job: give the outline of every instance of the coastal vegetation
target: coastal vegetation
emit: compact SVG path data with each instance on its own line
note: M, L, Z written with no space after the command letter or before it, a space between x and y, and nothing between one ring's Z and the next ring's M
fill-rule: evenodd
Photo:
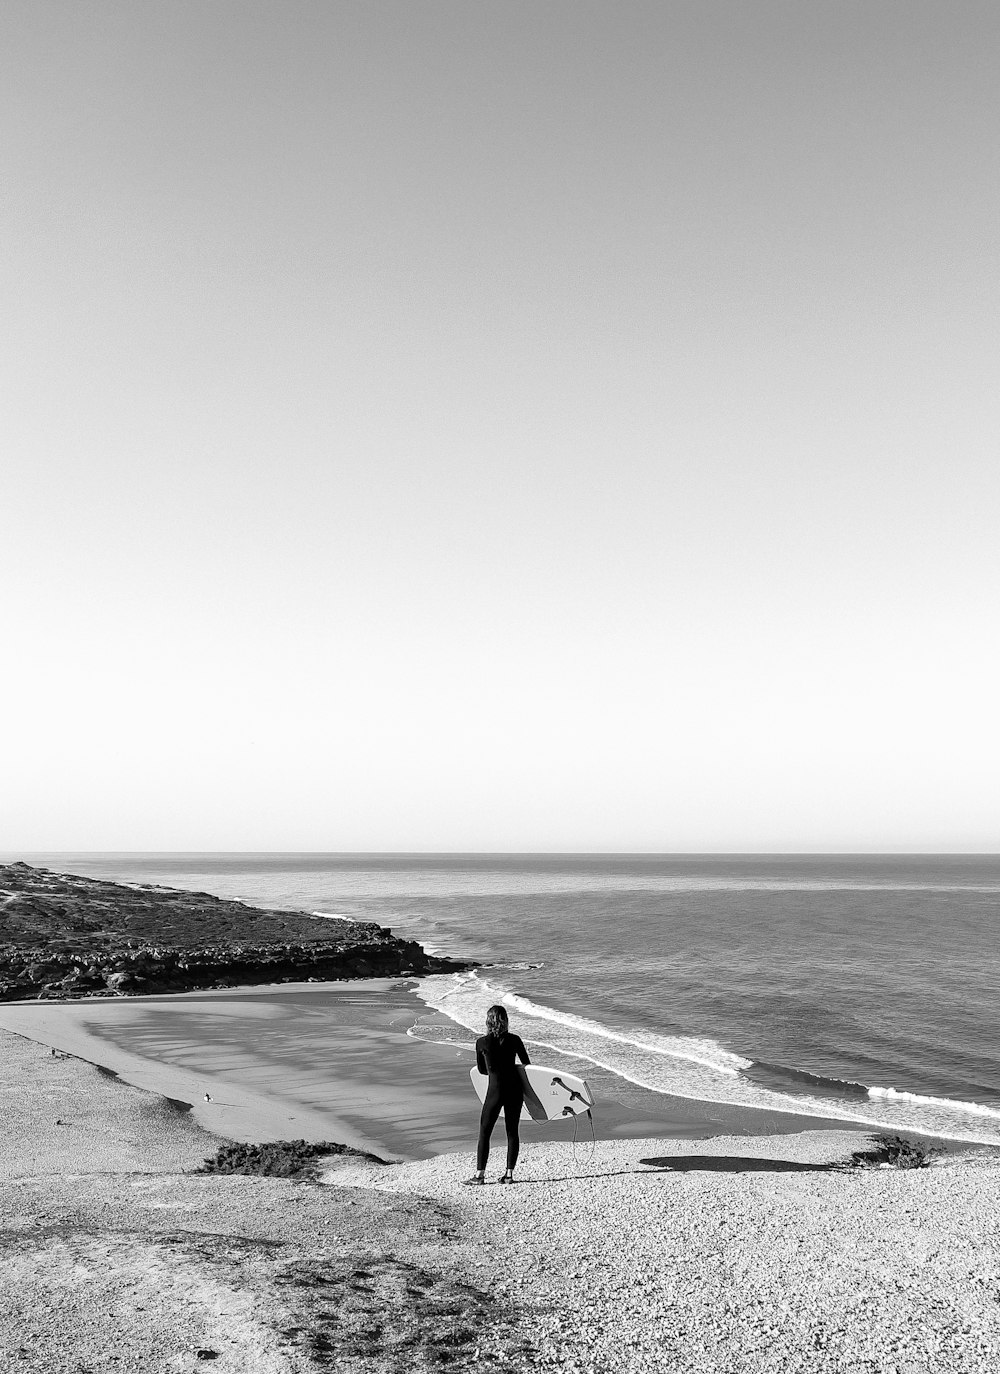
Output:
M852 1153L850 1163L856 1167L878 1167L883 1165L901 1169L912 1169L925 1168L940 1151L899 1135L878 1134L871 1137L868 1148Z
M89 996L123 996L294 981L327 980L450 972L470 966L458 961L429 955L416 942L401 939L375 923L331 920L304 912L256 908L237 901L148 884L124 884L54 872L19 862L0 866L0 1001Z
M325 1141L316 1142L296 1139L256 1143L233 1142L223 1145L198 1168L193 1172L201 1174L240 1174L269 1177L291 1178L301 1181L313 1181L318 1178L320 1162L327 1160L332 1156L353 1156L370 1163L381 1164L386 1162L377 1155L335 1142Z

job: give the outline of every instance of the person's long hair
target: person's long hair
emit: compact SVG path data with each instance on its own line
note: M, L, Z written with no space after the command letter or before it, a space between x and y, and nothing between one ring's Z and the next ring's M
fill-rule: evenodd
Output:
M501 1005L493 1005L488 1010L486 1016L487 1033L496 1040L502 1041L508 1032L508 1017L505 1008Z

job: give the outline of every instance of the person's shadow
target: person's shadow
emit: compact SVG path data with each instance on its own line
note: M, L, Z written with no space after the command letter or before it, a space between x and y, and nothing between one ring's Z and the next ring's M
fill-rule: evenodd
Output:
M775 1173L810 1172L832 1172L841 1170L844 1166L837 1163L810 1164L786 1160L739 1156L697 1155L669 1155L638 1159L636 1168L590 1171L584 1166L583 1172L575 1175L548 1176L531 1178L518 1177L518 1185L579 1181L595 1178L622 1176L640 1177L652 1173L701 1171L742 1173L749 1172Z
M640 1164L660 1171L681 1172L702 1171L739 1173L748 1172L781 1173L804 1172L832 1172L840 1166L831 1163L817 1164L803 1163L780 1159L738 1156L696 1155L672 1155L639 1159Z

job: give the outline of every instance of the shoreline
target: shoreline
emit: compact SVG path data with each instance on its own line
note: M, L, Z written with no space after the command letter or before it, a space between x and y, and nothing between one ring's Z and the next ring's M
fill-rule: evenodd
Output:
M402 986L406 979L476 968L467 961L438 956L380 926L335 912L251 906L239 898L169 887L138 873L130 883L34 869L20 861L1 869L10 890L3 905L8 928L7 983L0 968L0 1009L37 1008L39 1002L58 1007L127 1002L134 1009L179 1004L203 993L216 1001L258 993L276 1004L305 989L304 979L328 996L337 988ZM299 1128L314 1136L330 1125L395 1157L422 1157L468 1137L460 1091L445 1072L468 1051L456 1048L455 1027L470 1047L475 1036L428 995L427 1002L406 997L396 1011L448 1021L450 1031L437 1046L431 1033L412 1036L425 1044L422 1059L382 1035L384 1055L404 1061L417 1080L408 1095L384 1068L376 1040L395 1024L363 1025L357 1016L347 1017L342 1042L314 1045L292 1064L285 1093L259 1074L241 1082L243 1064L233 1084L208 1036L186 1028L179 1034L201 1048L201 1057L172 1067L173 1047L151 1047L152 1033L139 1053L115 1029L118 1011L75 1019L75 1035L95 1031L100 1045L80 1042L81 1054L94 1062L111 1054L120 1071L140 1084L179 1079L173 1093L190 1092L197 1106L216 1080L230 1091L228 1125L235 1138L252 1139L255 1119L280 1135ZM909 1124L915 1113L905 1103L933 1102L902 1091L896 1108L851 1098L855 1113L815 1092L800 1101L794 1090L767 1085L767 1093L729 1091L714 1078L690 1082L680 1073L670 1095L648 1089L587 1042L578 1057L567 1042L561 1052L539 1047L541 1062L586 1075L599 1103L598 1133L611 1136L666 1129L696 1138L720 1131L756 1134L822 1128L898 1132L956 1148L997 1144L1000 1137L950 1113L931 1115L930 1124ZM298 1091L316 1063L330 1064L344 1051L354 1067L345 1093L340 1069ZM287 943L293 933L323 958L290 972L305 947ZM739 1103L679 1094L700 1091L745 1099ZM317 927L341 927L345 941L317 933ZM203 944L209 927L225 941L220 947ZM218 1128L218 1111L209 1111L205 1124ZM375 1106L365 1085L379 1083ZM249 933L264 945L242 943ZM415 1133L411 1126L419 1114L424 1122ZM335 967L319 971L329 955ZM41 958L38 942L49 947Z
M405 1033L416 1022L451 1021L430 1011L414 992L412 979L387 978L330 983L287 983L141 997L8 1002L0 1005L0 1027L118 1075L127 1084L190 1104L193 1121L212 1134L243 1142L285 1139L333 1140L395 1160L413 1161L474 1148L480 1109L468 1079L473 1045L443 1044ZM591 1076L596 1098L592 1131L599 1142L647 1137L704 1140L719 1136L759 1137L821 1131L873 1135L880 1129L861 1122L666 1096L598 1071ZM568 1122L522 1123L524 1147L572 1139ZM949 1152L983 1146L905 1131ZM547 1053L554 1067L578 1073L581 1065ZM590 1144L590 1125L578 1118L573 1129Z

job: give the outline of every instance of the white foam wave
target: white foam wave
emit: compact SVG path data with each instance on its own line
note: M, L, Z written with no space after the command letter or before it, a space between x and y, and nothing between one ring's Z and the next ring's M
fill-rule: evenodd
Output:
M421 1042L440 1045L450 1048L466 1049L475 1053L475 1041L467 1038L460 1038L460 1033L467 1028L456 1026L451 1034L447 1027L432 1027L418 1023L407 1029L406 1035Z
M922 893L969 893L995 895L1000 893L1000 887L995 883L944 883L830 879L814 879L810 880L782 879L767 880L747 878L722 879L712 878L669 879L657 885L665 891L699 891L808 892L817 893L840 892L882 893L889 892ZM628 890L631 885L623 882L620 890ZM644 884L638 890L643 890L653 884Z
M1000 1120L1000 1110L978 1103L926 1096L890 1087L871 1086L867 1089L869 1098L891 1102L907 1103L938 1110L959 1111L970 1114Z
M354 922L358 919L352 916L339 913L319 911L314 911L310 913L313 917L350 922Z
M508 993L503 995L504 1003L522 1014L563 1025L587 1035L599 1037L653 1053L685 1059L719 1073L736 1076L741 1068L749 1068L752 1062L726 1050L715 1042L691 1037L668 1037L651 1033L626 1033L571 1013L565 1013L543 1006L517 994Z
M870 1089L867 1103L781 1092L756 1083L740 1072L752 1063L711 1040L610 1027L590 1019L543 1005L472 972L421 979L414 991L426 1003L476 1034L482 1033L486 1009L499 1001L517 1012L517 1029L529 1046L542 1047L604 1069L623 1080L655 1092L707 1102L844 1121L857 1125L935 1135L972 1143L1000 1144L1000 1129L992 1123L1000 1114L991 1108L881 1088Z
M525 1025L524 1037L535 1043L596 1063L600 1062L590 1051L583 1053L578 1046L589 1041L608 1041L658 1057L675 1059L717 1075L735 1076L752 1062L728 1051L714 1041L682 1036L671 1037L650 1032L626 1031L609 1027L587 1018L548 1007L492 984L473 972L424 979L416 990L422 1000L478 1034L483 1028L486 1008L495 1003L502 1003L518 1013ZM550 1039L551 1032L560 1027L573 1031L573 1037ZM617 1065L601 1063L613 1072L621 1072Z

